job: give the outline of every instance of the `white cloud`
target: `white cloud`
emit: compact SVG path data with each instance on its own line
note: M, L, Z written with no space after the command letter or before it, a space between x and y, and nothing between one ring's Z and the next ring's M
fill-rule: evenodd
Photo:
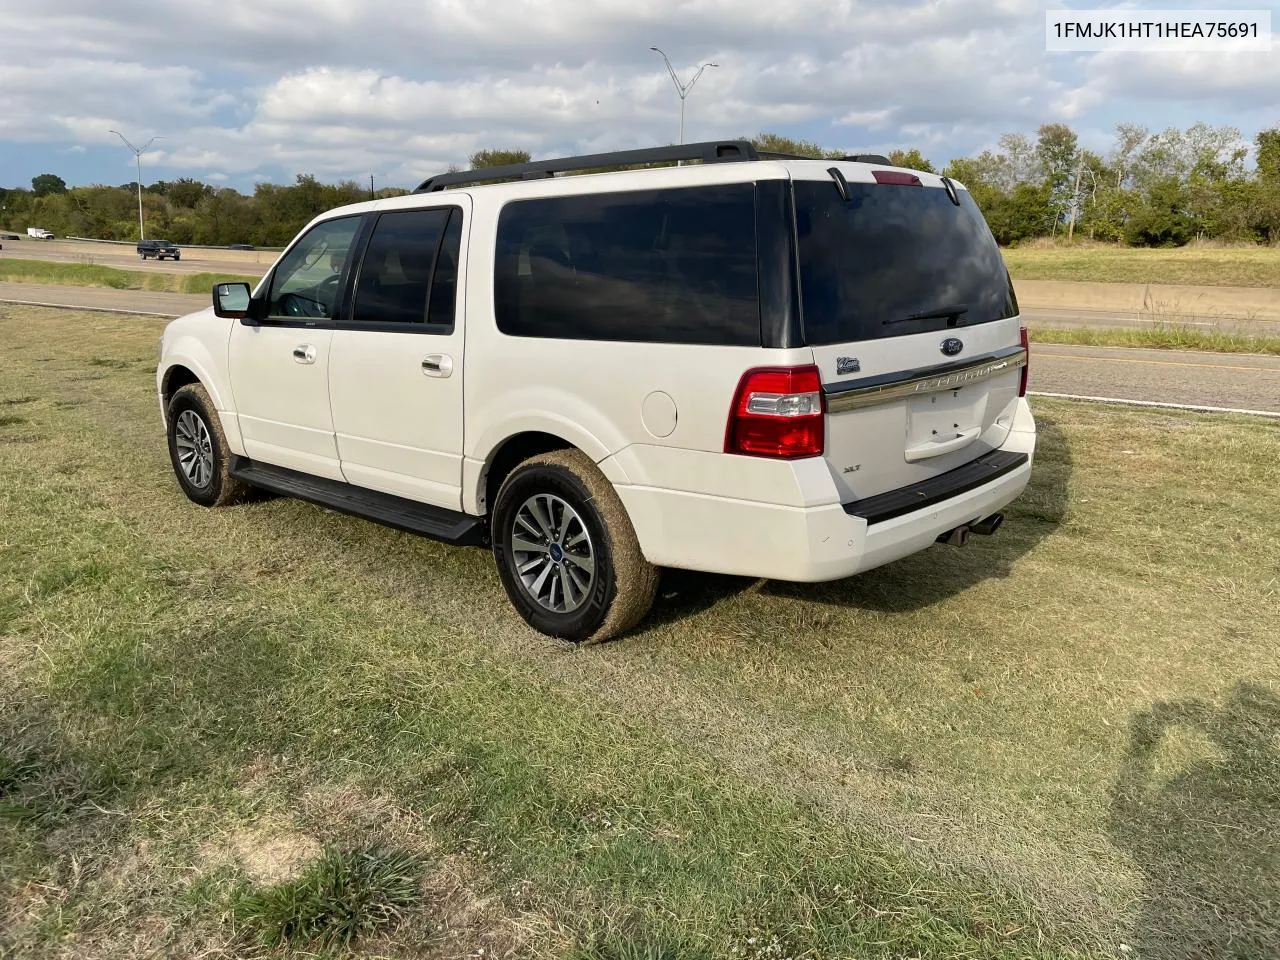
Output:
M665 47L686 79L697 62L715 60L686 101L689 139L780 129L846 149L918 145L940 158L975 149L1007 130L1032 130L1041 122L1065 121L1096 130L1108 127L1118 110L1157 127L1188 103L1213 107L1209 120L1263 115L1280 87L1280 58L1255 55L1045 54L1042 0L815 0L797 5L768 0L434 0L185 0L158 11L150 0L43 0L39 3L0 0L5 27L0 33L0 141L30 150L113 144L112 127L143 140L158 132L167 137L143 160L177 176L212 170L242 183L265 170L308 171L327 177L376 175L384 182L409 182L487 146L523 147L536 154L636 146L675 139L679 102L652 44Z

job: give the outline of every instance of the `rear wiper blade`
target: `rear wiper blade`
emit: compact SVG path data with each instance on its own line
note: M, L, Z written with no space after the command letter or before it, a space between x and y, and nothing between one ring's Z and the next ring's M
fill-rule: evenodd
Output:
M955 319L968 312L968 304L950 304L935 309L917 313L901 318L885 320L882 325L887 325L920 320L935 319Z

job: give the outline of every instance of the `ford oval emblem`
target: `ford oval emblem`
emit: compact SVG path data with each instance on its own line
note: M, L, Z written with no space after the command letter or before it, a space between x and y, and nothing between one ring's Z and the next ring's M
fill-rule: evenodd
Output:
M943 340L941 344L941 352L947 356L955 356L962 352L964 345L960 339L954 337L950 337Z

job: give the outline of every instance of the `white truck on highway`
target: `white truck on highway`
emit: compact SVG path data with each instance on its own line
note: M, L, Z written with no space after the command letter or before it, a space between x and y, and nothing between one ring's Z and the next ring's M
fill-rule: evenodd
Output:
M48 240L54 239L53 233L45 229L36 227L28 227L26 232L30 238Z

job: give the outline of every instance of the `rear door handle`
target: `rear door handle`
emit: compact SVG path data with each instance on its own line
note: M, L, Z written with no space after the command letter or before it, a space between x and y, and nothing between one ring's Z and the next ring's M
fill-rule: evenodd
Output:
M296 362L304 364L311 364L315 362L316 358L316 349L313 345L307 344L303 344L295 347L292 352Z
M433 354L425 357L422 361L421 365L424 375L443 378L449 377L453 370L453 362L450 356L442 354Z

